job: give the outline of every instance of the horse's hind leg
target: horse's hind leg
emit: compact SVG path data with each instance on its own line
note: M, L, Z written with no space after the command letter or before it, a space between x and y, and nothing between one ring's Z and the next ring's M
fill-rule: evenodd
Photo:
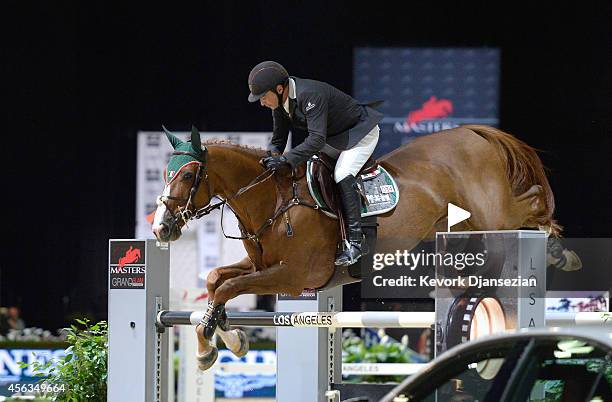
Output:
M537 227L539 226L536 220L547 209L542 199L543 195L543 188L539 185L533 185L524 193L514 197L513 208L516 212L517 215L522 215L522 220L521 227Z
M544 202L543 188L539 185L532 185L528 190L517 196L512 195L508 189L499 188L495 191L490 191L491 195L496 193L497 197L487 204L472 206L472 216L469 221L473 229L480 230L495 230L529 228L535 228L549 232L554 232L554 228L550 226L541 226L542 214L547 210ZM563 270L570 271L581 269L582 262L576 253L563 247L558 239L549 236L547 251L547 263Z

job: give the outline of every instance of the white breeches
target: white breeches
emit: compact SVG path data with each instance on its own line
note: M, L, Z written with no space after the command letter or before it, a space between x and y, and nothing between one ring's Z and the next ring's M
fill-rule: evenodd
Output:
M377 124L370 132L353 147L347 150L340 152L335 168L334 175L335 182L338 183L349 175L357 176L358 173L368 159L372 154L377 144L379 137L379 128Z

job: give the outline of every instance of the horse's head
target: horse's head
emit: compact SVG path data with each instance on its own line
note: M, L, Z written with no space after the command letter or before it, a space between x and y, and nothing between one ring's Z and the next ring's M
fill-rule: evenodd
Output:
M163 192L157 201L158 207L156 211L152 227L153 232L158 240L166 242L178 239L181 234L181 228L193 217L197 210L209 204L211 199L210 189L206 169L208 151L206 147L202 147L199 131L192 126L191 141L183 142L163 127L164 131L174 150L164 173L164 177L166 184Z

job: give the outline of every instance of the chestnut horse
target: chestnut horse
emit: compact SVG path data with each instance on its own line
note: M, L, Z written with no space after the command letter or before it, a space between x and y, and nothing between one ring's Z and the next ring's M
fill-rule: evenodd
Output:
M241 294L286 294L298 295L306 288L315 288L357 281L346 276L346 269L334 266L336 247L339 240L338 222L315 209L299 204L281 212L284 200L292 200L292 180L296 180L300 202L314 204L307 187L304 165L297 167L294 172L266 172L259 162L265 151L222 142L208 143L201 147L199 132L193 128L191 142L184 143L166 132L176 151L173 157L191 158L189 163L182 164L168 183L158 203L153 230L159 241L171 241L180 238L180 228L189 219L201 216L220 204L210 205L212 196L217 196L229 205L238 218L245 248L249 255L235 264L214 269L208 276L209 305L202 324L196 327L199 342L198 359L201 370L210 367L216 359L217 349L209 342L216 331L235 354L242 355L249 349L243 331L228 329L224 307L227 301ZM379 159L379 163L394 176L400 192L399 203L395 209L378 217L378 238L393 246L394 240L399 248L409 250L425 239L433 239L436 231L446 231L448 202L471 212L471 217L457 226L457 230L496 230L526 228L539 228L556 237L561 229L553 219L554 199L541 162L533 148L507 133L488 126L468 125L443 131L416 139ZM293 236L287 235L286 222L292 224Z

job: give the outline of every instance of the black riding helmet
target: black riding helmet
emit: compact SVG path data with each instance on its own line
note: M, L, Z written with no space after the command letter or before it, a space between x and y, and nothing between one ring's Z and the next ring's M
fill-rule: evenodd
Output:
M265 61L256 65L251 71L248 78L248 83L250 91L251 92L248 97L249 102L257 102L268 90L272 90L279 98L279 105L281 97L275 90L276 86L280 84L284 86L287 84L289 76L285 68L279 63L272 61Z

